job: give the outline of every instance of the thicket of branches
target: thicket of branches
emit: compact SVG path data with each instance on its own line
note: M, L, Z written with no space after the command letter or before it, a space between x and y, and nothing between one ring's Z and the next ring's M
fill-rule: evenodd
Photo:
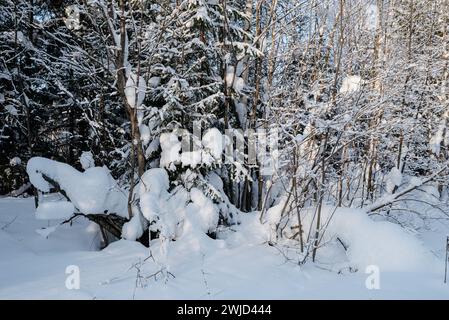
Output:
M200 123L203 129L278 129L279 162L273 175L265 177L259 170L260 164L187 167L179 165L169 174L172 185L186 184L186 170L194 171L201 178L214 171L223 181L223 195L240 211L260 210L262 220L270 207L281 207L280 225L293 216L300 220L302 209L318 207L316 227L320 230L320 209L323 204L364 207L369 212L391 209L396 200L428 183L435 185L443 202L447 198L448 84L449 0L220 0L132 1L82 0L76 1L0 0L0 193L6 194L19 189L28 181L23 167L29 158L37 155L62 161L80 169L79 157L83 151L92 151L97 166L108 165L113 175L130 193L129 202L133 201L133 189L145 171L160 165L161 150L159 139L162 133L177 129L194 130L194 123ZM136 86L145 83L144 101L131 106L125 95L129 80ZM301 230L293 235L303 243Z

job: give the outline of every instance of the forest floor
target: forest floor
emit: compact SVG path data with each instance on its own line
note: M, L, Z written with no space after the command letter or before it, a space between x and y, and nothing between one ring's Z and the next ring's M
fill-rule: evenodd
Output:
M299 267L296 259L287 259L283 250L269 245L246 229L235 229L221 240L211 240L214 244L205 251L194 243L174 243L168 250L167 260L163 262L149 258L150 250L135 242L121 240L113 243L104 249L99 251L99 234L97 229L87 221L80 219L60 227L46 237L35 231L49 226L49 222L35 219L33 199L0 198L0 299L318 299L449 299L449 283L444 285L444 234L433 231L420 236L429 250L438 256L437 268L423 272L400 270L380 272L379 289L367 289L365 282L370 275L361 270L356 272L344 271L337 273L331 265L333 260L321 258L321 263L308 263ZM80 289L68 289L66 285L67 279L74 275L73 270L73 265L79 271Z

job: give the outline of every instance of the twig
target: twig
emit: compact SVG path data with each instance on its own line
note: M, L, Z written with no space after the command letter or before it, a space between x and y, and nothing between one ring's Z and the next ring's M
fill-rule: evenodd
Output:
M1 230L6 230L6 228L7 228L18 218L18 214L17 216L15 216L12 220L1 227Z

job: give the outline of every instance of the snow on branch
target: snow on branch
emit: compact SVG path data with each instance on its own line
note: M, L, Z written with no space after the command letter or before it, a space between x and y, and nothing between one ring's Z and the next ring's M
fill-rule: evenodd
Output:
M422 180L416 178L412 180L412 182L404 189L396 193L388 194L376 201L372 204L364 208L366 212L372 212L380 209L393 203L397 199L406 194L413 191L419 187L434 180L438 176L448 168L445 165L443 168L433 174Z
M39 190L43 192L49 192L51 188L50 180L56 182L65 196L79 212L86 214L95 214L114 213L123 217L127 217L127 200L126 196L117 184L106 167L92 167L83 172L77 170L69 165L49 159L38 157L34 157L27 162L27 171L31 183ZM61 210L65 212L68 210Z

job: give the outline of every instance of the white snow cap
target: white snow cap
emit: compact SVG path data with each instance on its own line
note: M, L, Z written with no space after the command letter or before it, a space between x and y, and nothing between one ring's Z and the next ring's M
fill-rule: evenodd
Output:
M10 166L17 166L21 164L21 159L19 157L15 157L11 159L10 162Z
M402 181L402 174L398 168L394 167L393 167L390 172L387 176L386 185L386 191L389 193L393 193L393 191L395 187L399 187Z
M137 79L137 74L131 73L128 78L126 83L125 92L126 98L129 105L133 108L138 108L142 103L144 101L146 89L146 84L144 78L140 75Z
M168 190L169 186L169 178L167 173L164 169L160 168L154 168L149 170L148 170L142 175L141 180L139 187L139 192L142 194L146 192L151 192L159 195L163 192Z
M159 140L162 151L160 161L160 166L166 168L170 170L175 170L175 165L179 163L180 161L181 142L179 141L178 137L175 133L171 132L172 133L162 133Z
M343 79L342 85L340 89L340 93L352 93L358 91L363 83L363 81L360 76L355 75L353 76L347 76L347 77Z
M83 169L86 170L90 168L95 166L95 162L93 156L93 154L89 151L83 151L80 157L80 162Z

